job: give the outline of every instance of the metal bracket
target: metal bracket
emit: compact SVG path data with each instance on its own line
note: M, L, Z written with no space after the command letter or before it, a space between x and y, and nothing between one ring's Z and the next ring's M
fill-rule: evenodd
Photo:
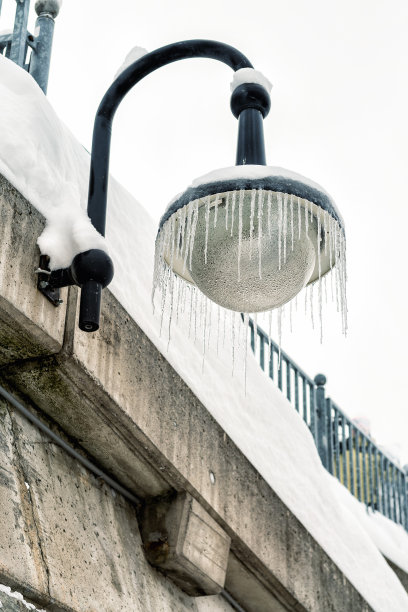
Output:
M60 297L60 289L55 287L51 286L49 282L51 272L49 268L49 257L46 255L40 255L39 268L34 272L38 275L37 282L37 287L40 292L56 307L62 304L64 302Z

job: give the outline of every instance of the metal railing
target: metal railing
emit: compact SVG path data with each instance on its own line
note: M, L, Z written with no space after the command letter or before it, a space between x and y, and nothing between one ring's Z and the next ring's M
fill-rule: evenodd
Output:
M45 0L36 3L35 8L37 15L35 26L35 35L30 34L27 28L30 5L30 0L16 0L16 11L13 32L0 34L0 54L4 55L31 74L43 91L47 91L55 18L58 14L59 7L57 3ZM2 0L0 0L0 14L2 6ZM31 54L28 53L31 48Z
M326 376L319 374L312 380L258 325L255 332L254 322L250 320L251 347L262 368L276 384L306 423L311 431L324 467L344 485L361 502L401 525L408 531L408 477L402 469L376 445L369 435L365 433L329 398L325 397Z

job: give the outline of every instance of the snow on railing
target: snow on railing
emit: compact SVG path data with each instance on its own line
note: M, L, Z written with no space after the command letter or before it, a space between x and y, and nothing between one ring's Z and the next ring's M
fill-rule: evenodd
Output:
M408 479L404 471L376 445L369 435L360 428L329 398L325 397L325 376L319 373L313 380L258 326L254 327L254 322L250 320L251 340L251 348L258 359L261 367L277 385L304 420L311 431L324 467L344 485L357 499L368 507L379 512L396 523L401 524L408 532Z

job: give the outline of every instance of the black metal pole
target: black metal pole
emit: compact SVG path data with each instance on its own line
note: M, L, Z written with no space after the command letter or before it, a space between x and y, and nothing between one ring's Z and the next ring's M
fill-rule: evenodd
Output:
M228 65L235 71L242 68L252 68L250 61L238 50L228 45L215 41L198 39L179 42L165 46L143 56L122 72L112 84L104 96L97 111L95 119L92 145L88 205L88 214L94 227L105 236L106 212L110 147L112 123L114 115L120 103L133 86L155 70L173 62L190 58L207 58L220 61Z

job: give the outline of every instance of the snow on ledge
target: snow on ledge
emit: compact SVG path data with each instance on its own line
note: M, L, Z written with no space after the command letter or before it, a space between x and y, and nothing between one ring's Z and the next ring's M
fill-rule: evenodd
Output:
M186 317L181 316L172 329L172 339L168 349L167 333L160 334L160 307L152 314L151 295L156 227L146 211L127 191L111 178L107 216L107 241L115 267L115 276L110 287L114 295L162 353L228 435L290 510L299 520L376 612L406 612L408 608L408 595L367 532L333 489L332 479L322 466L311 435L305 423L281 393L267 378L250 354L247 360L247 392L240 371L232 377L231 349L227 339L215 350L214 342L207 348L204 366L201 339L189 338ZM54 266L65 265L77 248L90 248L101 239L93 230L85 213L89 167L89 155L57 117L43 93L28 74L0 55L0 94L2 105L0 116L0 171L47 219L47 230L40 240L43 249L51 250Z
M0 54L1 137L0 142L0 171L46 218L46 227L38 241L41 251L50 255L50 269L67 268L77 253L93 248L107 249L105 240L93 227L86 213L87 189L89 170L89 155L83 148L73 143L73 138L57 116L34 79L24 70Z

